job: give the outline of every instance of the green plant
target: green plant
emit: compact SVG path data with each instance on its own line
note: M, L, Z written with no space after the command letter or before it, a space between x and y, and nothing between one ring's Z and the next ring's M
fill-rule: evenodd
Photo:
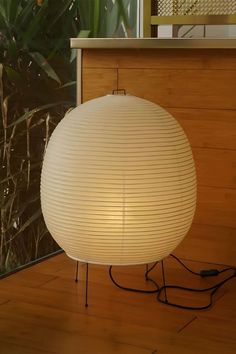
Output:
M94 37L130 37L135 36L137 21L137 0L114 0L116 1L108 0L79 0L79 18L83 32L83 36Z
M0 223L0 274L59 249L57 245L49 235L43 220L40 207L39 190L41 166L44 153L50 134L69 108L75 105L75 56L69 47L69 38L80 36L113 36L130 34L135 28L134 14L129 25L127 17L135 12L133 5L136 0L113 1L105 0L0 0L0 94L1 98L0 123L0 204L1 208Z

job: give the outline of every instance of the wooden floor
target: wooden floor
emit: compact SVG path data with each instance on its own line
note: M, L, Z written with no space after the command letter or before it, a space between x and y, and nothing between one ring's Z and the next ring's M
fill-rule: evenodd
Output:
M217 295L213 308L202 312L181 310L157 303L155 295L129 293L116 288L109 279L107 267L97 266L89 266L89 308L84 307L84 290L85 264L80 264L80 281L77 285L74 281L75 263L67 257L63 254L24 270L0 281L0 354L39 354L43 353L66 354L109 354L113 353L126 354L221 354L236 353L236 278L225 285ZM192 286L205 286L220 279L208 280L201 280L185 271L173 259L166 259L166 273L168 283L179 283ZM144 266L124 268L114 268L114 274L118 280L127 286L136 286L146 288L150 286L143 280ZM173 292L170 296L171 300L189 304L194 301L204 305L205 297L199 299ZM187 261L188 265L197 270L211 267L211 265ZM161 282L161 273L158 267L153 272L153 277Z

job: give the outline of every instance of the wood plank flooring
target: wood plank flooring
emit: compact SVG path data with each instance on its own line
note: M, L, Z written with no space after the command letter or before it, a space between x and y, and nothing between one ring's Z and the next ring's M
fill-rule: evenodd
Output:
M214 305L210 310L202 311L188 311L166 306L157 302L155 293L150 295L125 292L115 287L109 280L108 267L89 265L89 307L85 309L85 264L80 264L79 283L74 283L75 263L64 254L62 254L1 280L0 285L0 354L41 354L45 353L54 354L155 354L216 354L220 353L231 354L236 353L236 278L227 284L217 293ZM204 287L221 279L217 277L210 280L203 280L188 273L172 259L168 258L165 262L165 270L168 283L176 283L189 286ZM144 266L136 267L114 267L114 277L125 286L148 288L152 286L144 281ZM203 305L207 300L206 295L198 297L188 294L177 293L172 291L169 295L172 301L178 301L185 304L196 304ZM187 265L196 270L211 268L216 266L200 262L186 261ZM157 281L161 283L161 272L159 266L151 274Z

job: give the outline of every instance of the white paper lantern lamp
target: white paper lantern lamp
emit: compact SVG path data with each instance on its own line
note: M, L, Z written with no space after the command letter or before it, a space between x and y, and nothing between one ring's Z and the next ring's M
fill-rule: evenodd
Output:
M43 164L41 183L41 203L45 222L52 236L71 258L89 263L120 265L143 264L161 260L172 252L185 236L191 225L196 205L196 179L194 163L190 146L185 134L179 124L169 113L159 106L146 100L134 96L124 95L109 95L86 102L74 109L61 121L54 131L49 142Z

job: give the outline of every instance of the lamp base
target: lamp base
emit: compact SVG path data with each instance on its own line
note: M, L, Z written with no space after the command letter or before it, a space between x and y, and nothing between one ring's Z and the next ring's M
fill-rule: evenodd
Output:
M219 289L227 282L236 276L236 268L230 267L220 270L215 269L213 270L202 270L198 272L192 270L182 261L177 257L172 254L170 256L180 263L181 266L186 270L196 276L199 276L203 278L214 276L230 271L233 273L221 281L210 287L202 288L198 289L194 288L189 288L177 285L166 285L165 269L164 264L164 260L155 262L149 269L149 264L146 264L146 270L144 274L145 280L150 282L154 285L154 289L150 290L130 288L123 286L116 281L112 273L112 266L109 267L109 272L110 278L114 285L121 289L126 291L142 293L151 294L157 294L157 300L162 303L167 305L172 306L183 309L194 310L202 310L207 309L211 307L213 303L213 297L217 291ZM200 294L205 292L209 293L209 302L204 306L187 306L171 302L168 298L168 290L173 289L185 291L198 293ZM163 285L161 286L153 279L149 276L150 272L160 263L161 264L162 282ZM85 294L85 307L88 307L88 277L89 265L90 264L86 263L86 271ZM78 282L79 268L79 262L80 261L76 260L76 269L75 282Z

